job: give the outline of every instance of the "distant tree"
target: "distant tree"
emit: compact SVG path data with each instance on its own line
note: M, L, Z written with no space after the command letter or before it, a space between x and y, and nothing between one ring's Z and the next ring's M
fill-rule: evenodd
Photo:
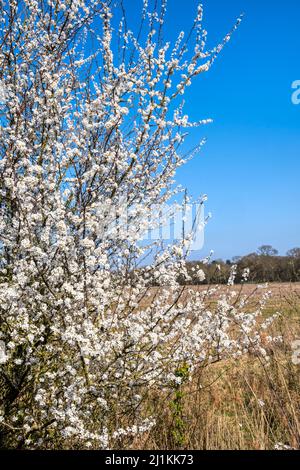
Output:
M213 265L218 264L219 265L220 264L224 264L224 261L220 258L213 260L211 264L215 264Z
M290 257L296 258L300 258L300 248L298 247L294 247L296 248L291 249L287 252L287 256Z
M204 283L209 284L224 284L228 282L228 278L232 264L237 265L236 283L240 283L243 279L244 270L250 270L248 280L253 283L270 282L299 282L300 278L300 249L289 250L286 256L261 256L257 253L251 253L243 257L236 257L232 258L232 263L228 265L227 261L217 260L201 266L206 276ZM188 263L189 273L191 277L191 284L199 285L199 281L195 275L196 269L192 272L193 263ZM182 285L186 284L185 278L183 278Z
M251 253L250 253L243 258L257 258L259 256L257 252L253 252Z
M270 245L263 245L258 248L257 253L262 256L274 256L278 255L278 250L277 250Z

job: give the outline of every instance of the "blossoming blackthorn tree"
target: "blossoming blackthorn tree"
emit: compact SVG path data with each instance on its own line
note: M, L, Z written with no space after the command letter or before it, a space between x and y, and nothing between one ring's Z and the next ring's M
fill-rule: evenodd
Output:
M112 7L108 0L1 0L0 63L1 96L0 101L0 335L1 344L0 365L1 392L0 419L1 447L38 448L105 448L124 444L136 434L148 430L155 424L150 410L143 405L145 397L153 388L165 389L171 383L179 380L176 370L183 363L189 371L229 356L238 356L250 350L265 355L256 321L259 311L246 312L243 297L237 295L233 304L225 294L219 298L215 311L205 305L207 294L178 284L178 276L186 276L185 257L190 235L175 246L157 247L157 242L141 243L143 235L154 223L150 208L162 206L177 192L173 179L177 168L185 162L179 150L188 127L205 124L208 120L192 123L184 113L182 95L197 75L207 72L232 34L211 50L206 50L206 32L202 26L202 9L200 5L189 37L181 32L175 44L163 43L162 34L166 5L164 0L153 8L144 0L139 31L135 35L128 27L122 3ZM141 259L153 249L152 264L137 266Z

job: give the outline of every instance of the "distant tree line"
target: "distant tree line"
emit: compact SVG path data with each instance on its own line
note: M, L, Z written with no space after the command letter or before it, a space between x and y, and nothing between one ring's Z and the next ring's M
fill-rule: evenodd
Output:
M236 283L242 282L244 270L248 267L250 271L248 281L256 283L273 282L295 282L300 281L300 248L294 248L288 251L285 256L279 256L278 251L269 245L263 245L255 252L242 257L236 256L229 260L215 260L206 264L200 262L192 261L188 263L188 273L190 278L187 284L208 284L227 283L233 265L237 265ZM205 280L201 281L197 273L200 267L205 273ZM180 283L186 283L185 279L180 279Z

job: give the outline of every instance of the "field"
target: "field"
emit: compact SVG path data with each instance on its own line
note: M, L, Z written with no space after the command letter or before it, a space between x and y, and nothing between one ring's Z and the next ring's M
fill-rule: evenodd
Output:
M294 364L292 358L296 355L294 342L300 338L300 283L293 284L273 284L268 288L273 292L264 312L266 316L276 312L281 313L271 328L273 336L282 336L282 341L273 346L269 353L267 364L258 357L249 356L239 359L216 363L200 369L192 380L162 401L159 390L156 396L148 397L147 406L152 409L157 421L156 427L142 439L134 443L133 448L154 449L256 449L260 450L271 449L300 449L300 365ZM259 294L254 285L246 285L243 291L252 295L253 304L258 301Z

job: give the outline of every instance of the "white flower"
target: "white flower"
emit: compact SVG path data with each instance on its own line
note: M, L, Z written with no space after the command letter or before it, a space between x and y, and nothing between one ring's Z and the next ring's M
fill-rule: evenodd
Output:
M196 273L196 275L198 279L200 282L204 281L206 277L204 271L201 269L199 269Z
M28 238L24 238L21 242L21 247L25 249L26 249L30 248L31 244L29 239Z
M281 442L277 442L274 446L274 450L294 450L296 449L288 445Z
M0 364L5 364L7 362L9 358L6 354L6 347L4 341L0 340Z

